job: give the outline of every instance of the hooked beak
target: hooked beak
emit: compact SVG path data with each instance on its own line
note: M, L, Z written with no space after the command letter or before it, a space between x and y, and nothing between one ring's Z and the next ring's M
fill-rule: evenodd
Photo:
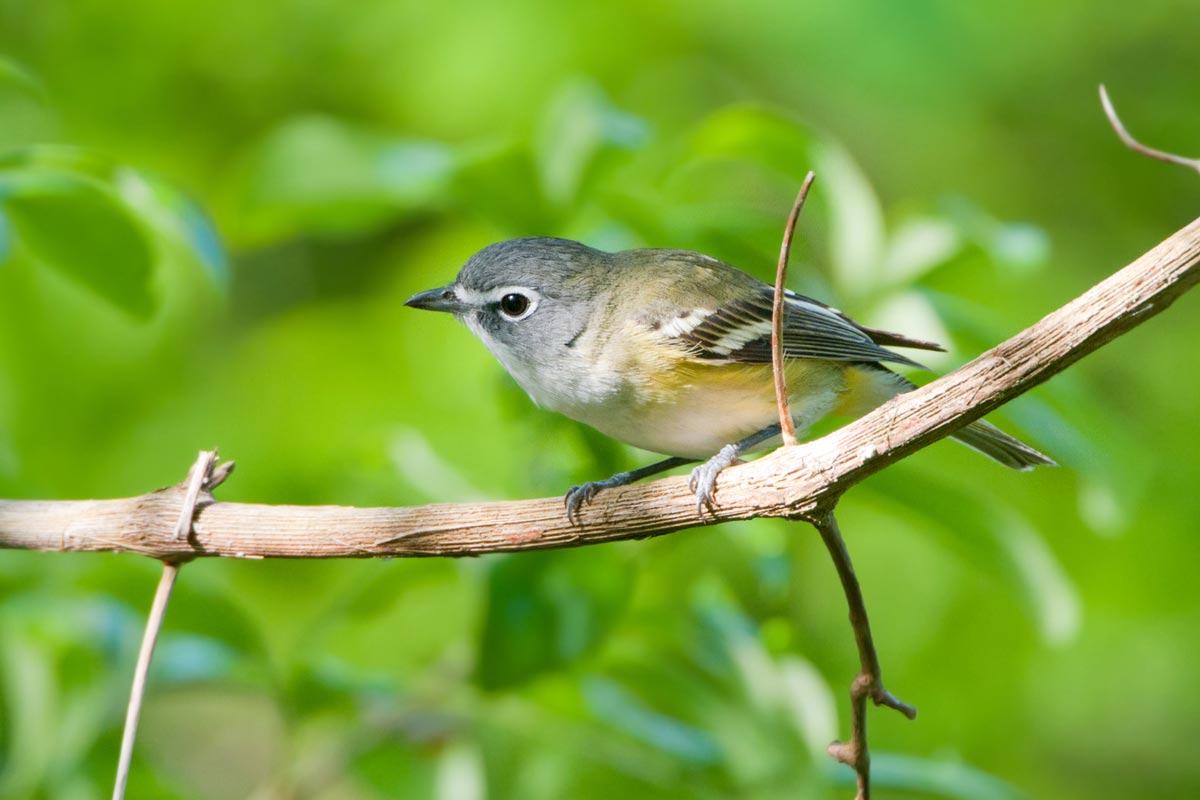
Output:
M405 302L406 306L425 310L447 312L456 314L465 312L469 307L459 300L454 290L454 283L447 286L433 289L415 295Z

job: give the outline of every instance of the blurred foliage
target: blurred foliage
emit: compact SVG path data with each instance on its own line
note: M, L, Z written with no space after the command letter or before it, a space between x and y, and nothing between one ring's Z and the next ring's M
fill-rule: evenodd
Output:
M1126 153L1101 120L1094 88L1103 79L1135 133L1160 147L1196 152L1195 15L1166 0L1137 5L890 3L489 4L149 2L0 3L0 497L53 499L136 494L181 477L196 449L217 444L241 465L222 498L285 503L392 504L543 495L650 459L532 406L464 329L401 308L410 293L446 282L470 253L497 239L538 233L576 237L601 247L674 246L703 250L768 278L791 197L808 168L819 174L792 267L793 284L871 323L951 345L934 366L947 370L1069 299L1195 215L1195 177ZM819 541L805 527L761 520L622 545L454 562L198 563L184 569L154 666L131 782L131 796L172 798L839 797L852 779L823 750L847 726L845 688L856 666L843 600ZM871 609L890 688L922 709L916 724L878 711L871 719L878 796L955 798L1187 796L1200 780L1191 749L1200 733L1196 496L1199 380L1180 362L1200 333L1188 300L995 416L1060 459L1064 469L1011 475L961 448L939 444L855 488L841 511ZM95 798L109 793L131 667L157 567L131 556L0 554L0 797Z

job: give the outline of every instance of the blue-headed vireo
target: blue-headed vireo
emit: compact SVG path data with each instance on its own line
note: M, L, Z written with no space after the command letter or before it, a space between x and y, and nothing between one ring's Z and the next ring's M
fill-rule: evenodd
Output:
M698 253L668 249L638 249L608 254L571 240L535 237L492 244L471 257L452 284L413 296L406 304L416 308L449 312L468 326L535 402L636 447L673 456L665 461L569 489L564 502L572 519L599 489L621 485L691 462L708 459L691 474L699 509L712 504L717 475L746 451L779 435L772 369L771 330L773 288L737 268ZM939 345L860 325L836 309L789 291L785 299L783 332L789 402L799 432L828 415L858 416L915 385L882 365L886 362L922 367L884 345L940 351ZM1004 465L1021 471L1054 461L982 420L957 431L954 438Z

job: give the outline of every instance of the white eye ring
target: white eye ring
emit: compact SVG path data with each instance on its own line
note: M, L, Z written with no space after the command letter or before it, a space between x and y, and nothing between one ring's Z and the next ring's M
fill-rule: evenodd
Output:
M529 290L518 287L499 289L495 293L497 307L501 315L506 319L514 322L522 320L530 316L537 309L539 297Z

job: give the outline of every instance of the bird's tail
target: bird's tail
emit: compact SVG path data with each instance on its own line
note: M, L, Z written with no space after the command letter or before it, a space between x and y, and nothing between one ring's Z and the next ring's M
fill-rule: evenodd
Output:
M1037 466L1057 466L1056 462L1032 447L1009 435L986 421L979 420L961 429L951 437L956 440L1007 467L1021 471L1028 471Z
M1021 471L1028 471L1037 466L1058 466L1052 459L984 420L978 420L957 431L952 438L1003 465ZM861 365L853 376L861 380L851 382L855 397L849 414L856 416L878 405L897 394L917 388L915 384L879 365Z

